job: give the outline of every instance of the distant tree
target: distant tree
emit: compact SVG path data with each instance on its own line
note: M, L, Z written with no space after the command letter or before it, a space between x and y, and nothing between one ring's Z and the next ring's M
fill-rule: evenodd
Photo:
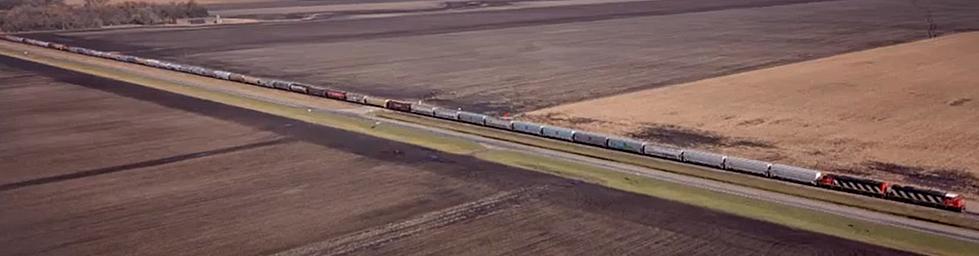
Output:
M126 2L115 4L110 3L106 0L86 0L82 6L73 6L65 4L60 0L0 0L1 1L19 1L20 4L0 13L0 30L9 31L43 30L93 28L105 26L131 24L147 25L173 23L178 19L187 18L204 17L208 16L208 10L192 1L182 3L152 4L141 2Z

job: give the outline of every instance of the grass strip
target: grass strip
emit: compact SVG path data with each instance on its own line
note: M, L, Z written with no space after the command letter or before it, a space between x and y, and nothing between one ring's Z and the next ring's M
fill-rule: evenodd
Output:
M860 208L970 229L979 230L979 223L963 216L959 213L896 202L813 187L778 181L750 175L715 170L668 160L621 152L532 136L485 127L397 112L379 112L374 115L384 118L425 125L490 138L602 159L661 170L669 172L713 180L780 193Z

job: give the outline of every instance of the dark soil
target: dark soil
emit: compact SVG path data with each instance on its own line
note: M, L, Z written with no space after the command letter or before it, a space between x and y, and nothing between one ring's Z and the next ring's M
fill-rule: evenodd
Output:
M712 132L677 126L664 124L648 124L638 131L628 134L629 137L637 138L650 141L686 148L702 148L719 146L732 147L775 148L771 144L763 142L727 137Z

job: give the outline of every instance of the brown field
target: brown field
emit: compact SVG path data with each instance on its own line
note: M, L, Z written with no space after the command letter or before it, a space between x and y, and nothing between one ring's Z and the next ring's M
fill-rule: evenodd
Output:
M528 114L534 119L593 130L640 137L679 146L715 150L730 154L875 177L973 193L979 192L979 113L979 72L979 33L965 33L929 40L847 54L795 64L570 104L536 111Z
M352 15L310 21L178 29L138 29L29 35L33 37L207 66L220 67L236 71L321 84L331 84L342 89L406 99L417 99L477 111L500 112L521 112L578 101L631 92L871 48L979 28L979 2L971 0L911 1L871 0L847 1L773 0L724 1L720 0L661 0L465 12L435 12L426 14L362 18Z
M770 254L793 255L896 255L900 252L742 218L664 200L616 191L597 186L331 129L141 87L60 70L4 57L0 59L0 129L0 224L0 255L151 255L368 254L420 255L425 254L639 254L718 255Z

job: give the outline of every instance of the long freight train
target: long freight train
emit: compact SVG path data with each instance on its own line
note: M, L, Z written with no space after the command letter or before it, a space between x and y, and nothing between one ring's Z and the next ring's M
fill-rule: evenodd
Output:
M965 200L963 196L949 192L927 189L844 175L827 173L821 171L694 150L670 147L632 139L520 121L507 120L481 114L381 98L296 82L256 77L225 71L152 59L148 59L36 40L8 35L4 35L4 40L153 67L293 92L337 100L352 102L443 119L450 120L564 141L703 166L825 188L955 211L963 211L965 207Z

